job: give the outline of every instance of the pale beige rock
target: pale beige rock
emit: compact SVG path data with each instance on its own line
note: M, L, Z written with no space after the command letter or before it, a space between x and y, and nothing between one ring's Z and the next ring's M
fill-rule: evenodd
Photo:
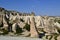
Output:
M60 40L60 34L57 38L57 40Z
M25 24L26 23L21 22L20 23L16 23L18 24L20 28L24 28Z
M45 26L44 31L48 33L57 33L57 31L55 27L54 26L54 20L45 18L44 20L44 24Z
M48 29L49 23L48 19L49 18L45 17L44 22L44 30L45 32L49 32L49 27Z
M30 25L30 29L31 37L39 37L38 34L36 27L34 22L35 22L33 15L30 19L31 24Z
M60 28L60 24L57 22L53 24L55 25L55 26L59 28Z
M24 16L24 19L25 23L31 24L30 23L30 16Z
M44 22L42 17L40 16L36 16L34 17L35 19L36 27L39 28L44 28Z
M12 30L15 34L16 32L16 24L15 22L12 26Z
M7 22L3 16L3 27L6 31L8 29L8 25Z
M20 33L24 35L21 35L27 37L28 36L29 37L30 36L30 32L26 31L22 32L24 33Z

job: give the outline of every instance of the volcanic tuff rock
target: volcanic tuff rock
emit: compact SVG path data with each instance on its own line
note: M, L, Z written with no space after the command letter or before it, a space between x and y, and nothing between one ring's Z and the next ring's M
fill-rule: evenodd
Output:
M41 37L39 38L47 36L46 37L47 39L50 39L54 37L56 40L59 34L60 36L60 17L56 16L57 17L53 16L35 16L34 12L33 12L30 14L26 13L22 13L14 11L10 11L3 9L5 8L0 8L0 35L2 31L2 34L9 34L10 32L18 35L23 35L27 37ZM49 37L50 37L51 38L49 38Z

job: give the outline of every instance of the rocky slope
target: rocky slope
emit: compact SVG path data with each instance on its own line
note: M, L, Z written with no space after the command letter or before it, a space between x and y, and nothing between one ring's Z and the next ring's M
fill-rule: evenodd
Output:
M33 37L44 38L51 40L52 39L56 39L54 40L58 39L59 40L60 32L60 17L56 16L34 16L36 15L32 12L31 14L26 13L22 13L14 11L9 11L3 8L0 8L0 35L7 35L16 36L14 35L19 36Z

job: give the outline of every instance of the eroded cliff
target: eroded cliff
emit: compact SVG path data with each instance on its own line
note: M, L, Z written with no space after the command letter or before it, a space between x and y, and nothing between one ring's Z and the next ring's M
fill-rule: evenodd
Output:
M60 17L55 16L57 17L53 16L35 16L35 14L34 13L28 14L27 13L23 14L15 11L10 11L3 9L5 8L0 8L0 35L12 35L12 36L16 35L17 37L17 35L29 37L36 37L50 39L56 39L54 40L59 39L60 33Z

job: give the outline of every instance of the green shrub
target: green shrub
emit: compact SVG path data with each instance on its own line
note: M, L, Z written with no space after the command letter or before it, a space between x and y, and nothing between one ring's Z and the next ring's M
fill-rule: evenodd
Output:
M23 32L22 28L20 28L17 24L16 30L16 34L21 33Z
M60 33L60 29L58 29L59 34Z
M59 25L60 24L60 20L58 20Z
M25 24L24 29L28 30L29 32L30 30L30 25L26 23L26 26Z
M8 31L4 29L1 31L3 31L2 35L4 35L8 34Z

